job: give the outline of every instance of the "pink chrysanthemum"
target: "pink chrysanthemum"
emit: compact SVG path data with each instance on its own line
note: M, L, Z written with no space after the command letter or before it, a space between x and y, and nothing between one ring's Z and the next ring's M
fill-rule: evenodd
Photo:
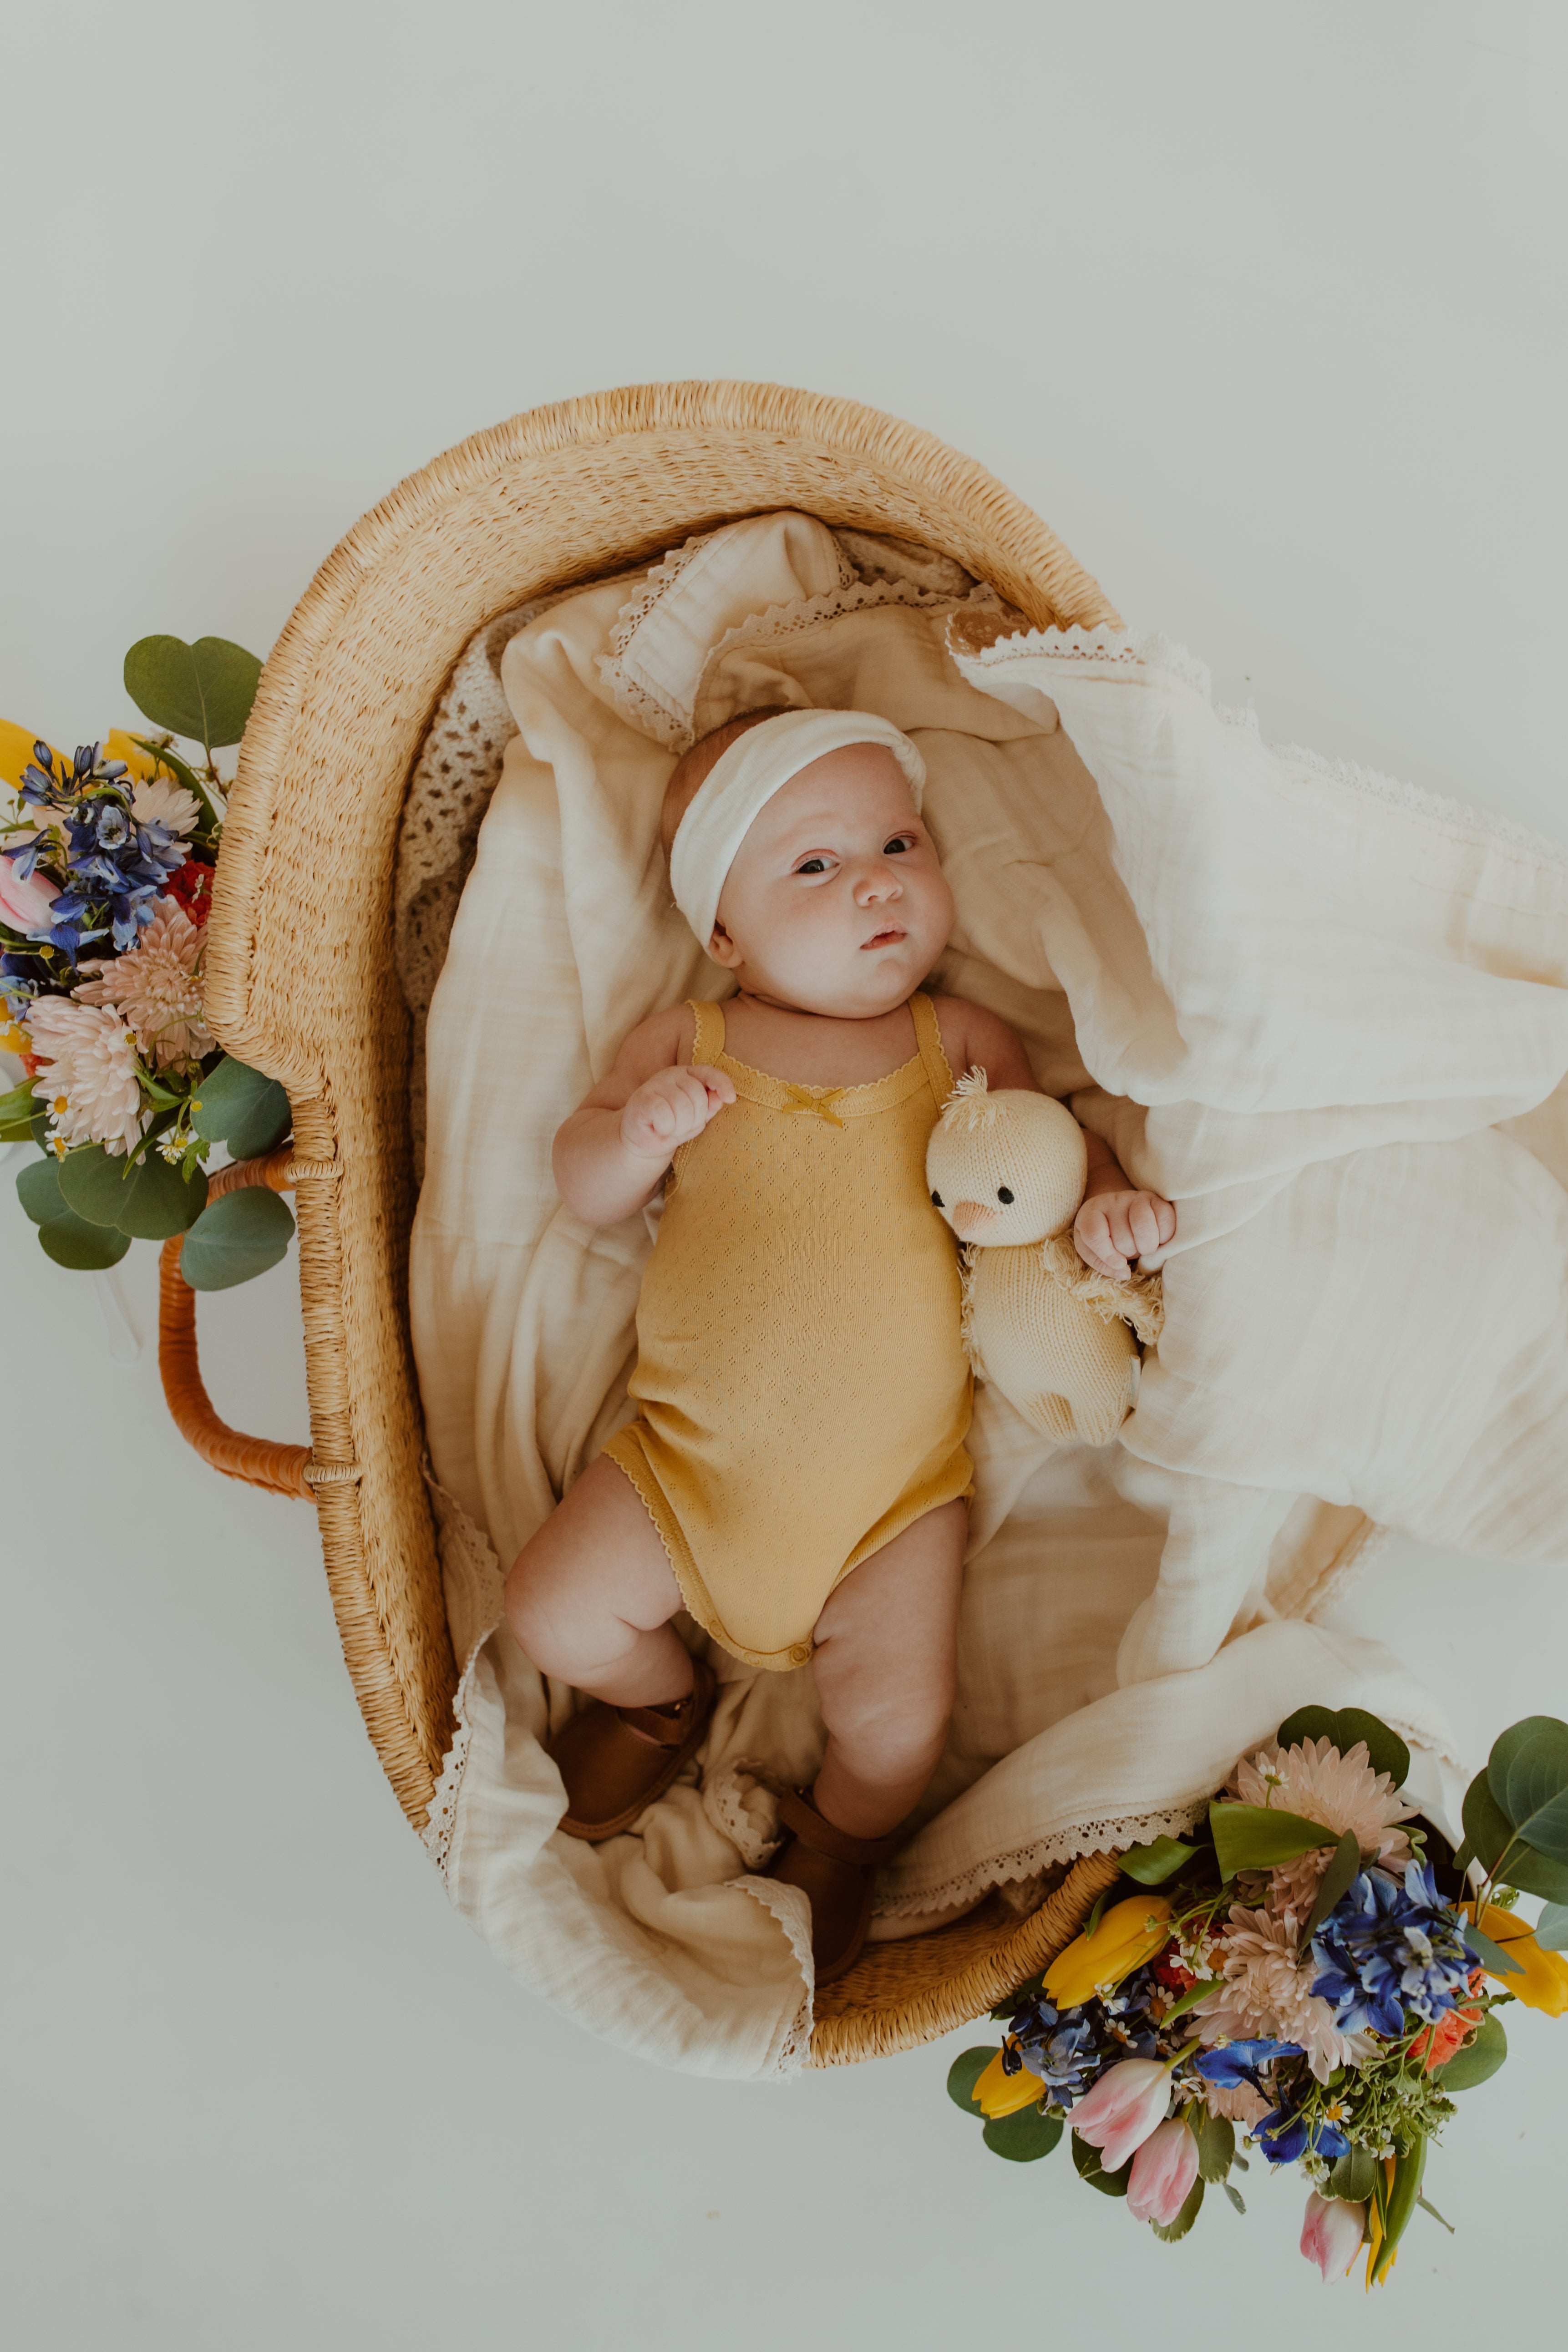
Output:
M195 1062L211 1050L215 1041L204 1023L203 934L173 898L160 898L153 921L141 932L136 945L119 958L97 963L98 976L73 992L79 1003L115 1007L134 1030L143 1053L161 1069L177 1062Z
M1233 2087L1204 2083L1201 2095L1210 2116L1250 2128L1272 2112L1268 2102L1252 2084L1244 2082Z
M1316 1970L1309 1949L1302 1966L1295 1925L1268 1910L1234 1906L1223 1948L1223 1982L1190 2012L1205 2044L1267 2036L1296 2042L1306 2052L1313 2075L1323 2083L1339 2064L1361 2065L1372 2053L1372 2037L1339 2032L1328 2002L1310 1990Z
M1321 1822L1337 1837L1351 1830L1358 1838L1363 1864L1380 1861L1397 1874L1412 1857L1407 1837L1396 1825L1414 1817L1417 1808L1403 1803L1390 1776L1373 1771L1364 1742L1358 1742L1342 1756L1330 1739L1307 1739L1285 1751L1272 1745L1240 1761L1232 1776L1228 1791L1249 1805L1279 1807ZM1276 1869L1271 1875L1271 1906L1278 1912L1294 1911L1300 1921L1308 1917L1332 1850L1324 1847Z
M58 1147L99 1142L114 1157L124 1154L140 1140L148 1120L137 1076L137 1040L121 1016L110 1009L48 996L37 998L27 1010L26 1025L39 1066L33 1091L50 1113L52 1139Z

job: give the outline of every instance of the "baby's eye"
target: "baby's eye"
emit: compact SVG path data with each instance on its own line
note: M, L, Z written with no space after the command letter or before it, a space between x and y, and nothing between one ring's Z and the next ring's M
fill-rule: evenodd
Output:
M884 856L905 853L913 846L912 839L908 836L897 836L884 844Z
M1005 1185L998 1188L997 1198L1002 1203L1008 1205L1012 1204L1015 1199L1015 1194L1011 1189Z
M933 1191L931 1195L931 1202L940 1211L944 1205L941 1194L937 1192Z
M827 868L827 861L822 857L815 857L805 861L795 869L797 873L806 875L826 872Z

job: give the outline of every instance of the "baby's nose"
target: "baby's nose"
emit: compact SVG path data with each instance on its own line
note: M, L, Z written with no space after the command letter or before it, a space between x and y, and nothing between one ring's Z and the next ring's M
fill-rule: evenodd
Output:
M963 1200L954 1205L951 1213L951 1222L955 1232L963 1239L972 1239L995 1221L998 1212L988 1204Z
M858 899L863 904L874 903L901 895L901 885L893 867L884 861L866 870L861 876L857 889Z

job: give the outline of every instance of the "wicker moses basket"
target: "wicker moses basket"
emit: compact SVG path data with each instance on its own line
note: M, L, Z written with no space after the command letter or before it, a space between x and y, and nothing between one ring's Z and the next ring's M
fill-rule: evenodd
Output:
M852 404L767 385L694 383L632 388L533 411L463 443L407 480L359 522L318 572L271 653L240 753L208 936L209 1020L225 1048L283 1083L293 1108L293 1143L214 1181L296 1187L311 1446L280 1445L226 1430L206 1399L196 1363L193 1294L180 1278L178 1239L165 1248L161 1340L165 1389L181 1429L216 1467L280 1494L314 1496L334 1609L353 1686L382 1764L411 1822L423 1827L452 1728L456 1673L422 1463L423 1436L405 1305L407 1243L416 1197L408 1118L410 1025L393 961L394 853L410 772L449 671L474 633L492 617L552 590L622 572L718 523L771 509L802 509L830 525L894 535L954 558L1039 625L1116 622L1105 595L1046 526L980 467L915 428ZM1118 1873L1112 1857L1079 1861L1023 1924L998 1898L927 1937L879 1946L817 1999L812 2062L845 2063L929 2040L979 2014L1061 1948Z

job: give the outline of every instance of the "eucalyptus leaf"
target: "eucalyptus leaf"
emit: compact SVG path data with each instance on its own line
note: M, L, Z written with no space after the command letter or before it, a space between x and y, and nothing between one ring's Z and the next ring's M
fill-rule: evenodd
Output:
M1465 1944L1478 1962L1497 1978L1524 1973L1521 1965L1468 1917L1461 1920L1460 1932Z
M1322 1879L1300 1940L1303 1950L1310 1943L1312 1936L1327 1918L1337 1904L1350 1890L1361 1870L1361 1853L1359 1837L1354 1831L1347 1831L1342 1836Z
M1131 2157L1118 2171L1107 2172L1102 2166L1100 2150L1079 2137L1075 2131L1071 2137L1071 2153L1075 2168L1080 2177L1100 2192L1113 2198L1125 2198L1132 2160Z
M207 1139L225 1143L235 1160L257 1157L274 1147L289 1131L290 1113L286 1093L279 1083L227 1055L200 1082L193 1097L191 1120L195 1131Z
M946 2080L947 2095L965 2114L976 2119L981 2119L981 2110L973 2102L972 2095L975 2084L998 2053L994 2045L975 2047L963 2051L952 2063Z
M108 1227L118 1227L127 1192L128 1159L123 1154L111 1158L100 1143L76 1148L58 1163L60 1196L78 1216L91 1223Z
M1226 2118L1205 2115L1198 2123L1195 2133L1199 2153L1199 2178L1211 2184L1225 2180L1235 2158L1236 2137L1234 2125Z
M1326 2192L1331 2198L1352 2202L1365 2202L1371 2199L1378 2184L1379 2175L1376 2158L1364 2147L1353 2147L1332 2163L1326 2186Z
M262 664L243 647L218 637L205 637L191 644L172 635L152 635L138 641L126 654L123 673L125 689L153 724L213 750L239 740L254 701Z
M1533 1930L1535 1940L1539 1948L1544 1950L1561 1951L1568 1948L1568 1905L1550 1902L1543 1908Z
M1162 1835L1150 1843L1128 1849L1121 1857L1121 1868L1123 1874L1143 1885L1159 1885L1173 1876L1200 1851L1195 1846Z
M985 2146L994 2153L1014 2162L1032 2162L1051 2153L1063 2135L1063 2121L1059 2113L1027 2107L1006 2116L987 2121L983 2135Z
M1225 2194L1236 2211L1240 2215L1245 2216L1247 2211L1246 2204L1240 2193L1227 2179L1223 2184Z
M39 1224L38 1240L46 1254L58 1265L75 1270L102 1271L117 1264L130 1248L130 1236L117 1230L86 1222L68 1209Z
M1338 1844L1338 1836L1320 1823L1283 1809L1214 1801L1210 1806L1209 1822L1222 1878L1229 1880L1240 1870L1274 1868L1321 1846Z
M1383 1721L1366 1710L1355 1708L1331 1710L1317 1705L1299 1708L1281 1724L1276 1737L1279 1747L1289 1748L1307 1738L1329 1738L1342 1756L1360 1740L1365 1742L1371 1765L1374 1772L1388 1774L1396 1788L1403 1787L1412 1767L1408 1745Z
M1500 2021L1493 2012L1486 2014L1472 2042L1435 2072L1435 2079L1445 2094L1462 2092L1489 2079L1505 2063L1508 2053L1507 2035Z
M58 1162L52 1154L26 1164L18 1173L16 1180L16 1192L25 1213L38 1226L68 1212L59 1186Z
M1491 1873L1507 1852L1501 1882L1556 1904L1568 1903L1568 1864L1540 1855L1518 1842L1513 1827L1492 1793L1488 1770L1481 1771L1471 1782L1463 1801L1463 1823L1467 1842L1486 1871Z
M284 1258L294 1229L294 1218L279 1196L263 1187L247 1187L226 1194L209 1203L185 1235L181 1260L181 1273L193 1290L210 1291L234 1286L263 1274Z
M1493 1745L1488 1769L1488 1780L1493 1798L1517 1831L1537 1852L1555 1860L1568 1862L1568 1724L1548 1717L1531 1717L1509 1727Z
M1167 2225L1152 2222L1150 2226L1155 2237L1167 2243L1178 2242L1189 2232L1201 2209L1205 2193L1205 2181L1201 2175L1194 2180L1186 2199L1173 2221Z
M161 1240L188 1230L204 1211L208 1194L207 1178L198 1168L187 1178L179 1166L165 1160L145 1139L121 1178L114 1179L120 1185L120 1203L115 1222L121 1231L134 1237ZM62 1192L66 1190L62 1162ZM93 1184L106 1180L91 1177ZM89 1180L84 1172L84 1191Z

